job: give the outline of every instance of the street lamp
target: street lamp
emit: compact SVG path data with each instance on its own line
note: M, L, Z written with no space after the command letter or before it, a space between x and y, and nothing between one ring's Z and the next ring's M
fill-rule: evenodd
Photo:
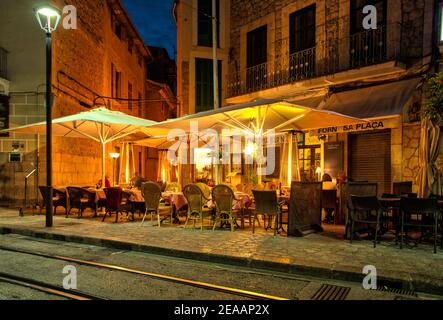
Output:
M52 33L56 30L61 18L61 11L57 8L48 4L43 4L34 8L35 15L38 21L40 26L46 34L46 115L46 120L47 124L46 131L46 172L47 177L46 196L46 227L53 227L53 205L52 168L52 107L51 103L52 83Z
M116 181L115 177L116 178L115 166L116 160L120 158L120 154L118 153L110 153L110 156L113 160L113 180L114 186L117 185Z

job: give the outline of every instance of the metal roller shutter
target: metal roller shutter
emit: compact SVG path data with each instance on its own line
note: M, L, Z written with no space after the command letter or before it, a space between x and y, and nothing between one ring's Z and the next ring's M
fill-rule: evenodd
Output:
M354 181L366 181L378 183L378 191L380 196L383 193L390 193L391 191L392 178L391 173L391 130L379 131L362 134L352 134L349 138L349 163L350 167L349 174L350 178Z

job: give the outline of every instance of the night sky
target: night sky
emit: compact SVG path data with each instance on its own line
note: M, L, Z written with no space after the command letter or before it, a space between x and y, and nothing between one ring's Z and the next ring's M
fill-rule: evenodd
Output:
M132 19L140 34L144 39L145 43L152 46L163 47L167 49L171 58L175 59L174 50L176 46L176 28L172 13L172 9L174 0L122 0L124 5Z

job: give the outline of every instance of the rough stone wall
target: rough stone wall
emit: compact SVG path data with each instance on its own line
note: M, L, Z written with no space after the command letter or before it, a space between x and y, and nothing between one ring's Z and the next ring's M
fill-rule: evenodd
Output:
M183 61L181 71L182 69L181 92L181 96L179 96L180 107L181 113L180 115L184 115L189 114L189 101L187 98L190 94L189 73L190 71L189 62L185 61Z
M314 2L317 4L317 11L322 14L317 15L317 43L325 40L329 42L328 56L338 50L331 44L332 40L349 36L349 0L319 0L315 1L305 0L257 0L251 1L231 0L231 44L230 73L235 72L239 67L240 62L241 28L265 17L270 14L275 13L275 41L277 42L282 39L283 32L282 27L285 23L282 19L282 9L290 5L296 4L300 8L306 7ZM399 28L399 22L403 23L402 36L395 34L395 39L389 41L399 47L395 49L400 54L409 62L415 62L417 57L423 56L423 35L425 24L425 18L430 9L429 0L396 0L392 2L388 1L388 23L393 28ZM273 55L278 56L281 51L281 46L275 45ZM391 28L391 34L398 32ZM400 38L403 44L400 49ZM344 46L339 50L343 50L347 46Z
M92 107L95 96L111 96L111 62L122 72L122 98L128 97L128 81L133 85L133 99L137 99L139 92L144 99L146 75L143 62L140 66L138 49L134 47L132 55L128 50L128 42L120 39L112 32L110 18L110 9L106 0L74 0L64 1L58 0L58 6L73 5L77 8L78 20L78 30L65 30L61 23L53 37L53 93L54 97L53 118L89 110L80 104L80 101ZM29 42L24 42L18 49L10 50L10 75L11 79L10 120L11 127L34 123L45 119L44 96L44 67L45 63L43 34L34 21L24 26L28 30L26 34L33 33L36 50L27 50ZM74 139L53 137L53 182L54 186L78 185L82 186L93 185L101 178L101 148L99 144L89 139ZM24 177L34 168L37 147L34 135L11 134L9 139L0 139L0 199L14 199L20 202L24 199ZM12 141L18 141L23 146L20 150L24 155L24 163L12 164L7 162L8 153L12 151ZM38 184L45 185L45 141L43 136L40 142L40 172ZM32 2L28 1L8 2L8 11L32 12ZM128 103L108 104L114 110L118 110L138 116L139 112L138 104L134 101L133 108L129 109ZM113 150L114 144L106 147L107 174L112 177L112 162L108 155ZM0 15L8 21L7 27L12 28L16 20L10 19L4 10ZM20 74L18 66L29 69L27 73ZM40 93L24 94L19 92L32 90ZM32 178L29 189L35 189L35 182ZM143 152L144 157L144 149L136 147L134 152ZM143 110L142 114L149 117L150 113ZM28 88L21 85L30 82ZM23 55L21 51L26 51L28 55ZM137 169L139 160L135 159ZM146 103L146 109L152 107Z
M94 93L101 94L105 96L107 92L103 90L108 79L105 72L105 47L104 43L105 31L105 23L110 22L106 18L106 11L105 0L92 1L74 0L71 5L76 6L78 14L78 30L66 30L62 27L55 33L53 54L54 54L53 78L55 99L53 116L58 117L73 114L88 110L80 105L78 99L88 104L92 104ZM89 139L74 139L53 137L53 184L57 186L78 185L93 185L101 178L101 148L99 144ZM45 170L42 170L40 184L45 182ZM46 163L44 148L41 157L41 162ZM64 77L63 73L69 75ZM112 162L108 161L108 166Z
M106 2L103 0L87 1L81 0L68 1L77 8L78 18L78 29L74 30L65 30L61 26L54 35L54 85L62 89L66 90L69 85L68 93L73 93L70 87L87 97L91 97L91 91L97 93L103 93L104 83L107 79L104 68L105 56L105 25L110 23L106 17ZM71 114L73 110L61 106L58 103L55 108L55 116L62 115ZM70 80L56 73L63 72L81 83L87 90Z
M402 54L408 62L412 62L418 58L423 57L423 37L425 6L426 0L401 0L401 8L403 29L402 42Z
M24 185L25 177L33 170L37 167L37 137L33 135L18 133L10 133L8 138L2 138L0 141L0 202L9 201L12 199L24 199ZM30 124L44 120L44 103L43 105L44 94L29 93L10 94L10 126L18 126ZM17 163L9 163L9 153L13 151L13 142L19 142L19 152L23 153L23 162ZM36 182L34 176L29 180L27 192L30 198L35 198L36 194L35 186Z
M420 123L416 123L412 124L403 124L403 129L403 181L414 181L414 192L418 192L418 186L416 182L417 177L419 172L419 154L420 132Z

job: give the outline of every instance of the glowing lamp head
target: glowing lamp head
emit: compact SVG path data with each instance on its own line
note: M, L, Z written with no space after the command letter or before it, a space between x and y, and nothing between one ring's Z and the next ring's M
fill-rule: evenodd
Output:
M51 5L40 5L42 6L35 7L34 10L37 19L41 28L47 33L53 33L57 28L61 18L61 11L57 8Z
M118 153L110 153L110 157L113 159L118 159L120 156L120 154Z

